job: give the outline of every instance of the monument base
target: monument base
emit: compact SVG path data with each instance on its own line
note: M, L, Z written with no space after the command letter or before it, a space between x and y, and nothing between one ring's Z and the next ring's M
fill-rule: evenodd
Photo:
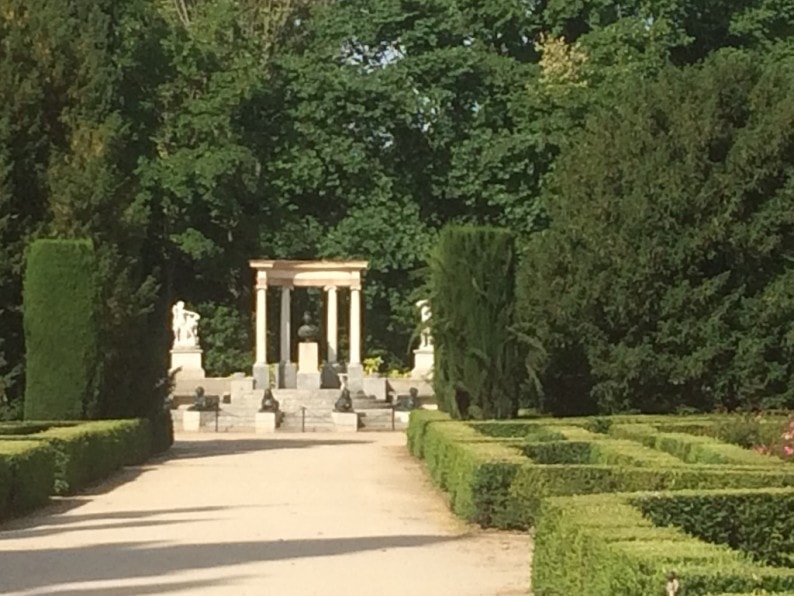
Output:
M179 380L202 379L207 377L202 365L202 357L203 351L199 348L178 348L170 350L171 358L171 364L170 371L175 373L175 379Z
M363 382L364 376L363 364L347 364L347 387L351 394L351 395L355 395L360 392L363 392L364 386Z
M276 412L259 412L255 414L255 434L267 434L274 433L277 427Z
M428 379L432 377L432 375L434 364L434 349L431 345L430 347L421 348L414 350L414 363L415 365L411 372L411 378L420 379Z
M279 363L277 371L276 388L283 389L295 389L297 386L297 368L295 364L291 362L284 362Z
M270 372L269 365L265 363L255 363L252 368L252 373L254 381L254 388L260 390L264 390L270 387Z
M306 373L298 372L296 380L296 388L300 390L319 390L321 387L321 375L319 372L313 373Z
M255 380L251 377L247 377L242 373L237 373L230 378L230 389L229 393L231 402L237 403L243 400L245 395L254 391Z
M359 424L359 417L357 413L353 412L332 412L332 418L336 431L341 432L357 432Z
M182 414L182 430L185 432L201 432L202 426L206 426L215 420L216 413L214 412L186 410Z

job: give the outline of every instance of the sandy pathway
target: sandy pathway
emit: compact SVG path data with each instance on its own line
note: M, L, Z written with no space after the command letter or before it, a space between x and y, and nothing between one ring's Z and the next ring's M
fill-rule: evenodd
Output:
M502 596L527 594L530 542L526 535L483 532L459 523L448 511L442 498L428 483L420 465L407 455L402 433L362 433L350 436L310 433L266 438L233 434L180 437L168 458L139 469L127 469L114 481L77 497L63 499L34 515L0 526L0 593L25 595L58 594L117 596L152 594L361 595Z

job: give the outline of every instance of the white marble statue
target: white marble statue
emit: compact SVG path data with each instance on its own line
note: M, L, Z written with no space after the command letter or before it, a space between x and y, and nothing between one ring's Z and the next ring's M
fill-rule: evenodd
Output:
M199 348L198 331L198 322L200 318L200 314L186 309L183 301L177 301L172 308L172 328L174 335L174 348Z
M420 334L420 344L419 349L428 348L433 347L433 339L430 330L429 322L432 314L431 312L429 300L424 299L415 303L420 312L421 325Z

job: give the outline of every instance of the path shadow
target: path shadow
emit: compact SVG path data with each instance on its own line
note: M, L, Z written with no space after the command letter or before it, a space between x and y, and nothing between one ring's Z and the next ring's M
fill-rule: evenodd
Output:
M226 577L215 580L199 580L164 583L141 583L119 587L83 588L72 590L62 590L57 592L57 596L143 596L155 594L163 594L176 591L184 591L189 590L197 595L208 588L215 586L220 586L239 579L243 579L245 575L235 577Z
M318 447L354 445L363 445L372 443L373 441L361 440L327 439L310 440L305 439L225 439L214 441L210 439L204 440L178 439L168 451L153 459L151 463L160 463L166 461L219 456L275 450L304 449Z
M134 542L105 544L68 548L4 551L0 559L0 587L5 591L29 590L61 584L163 576L180 571L230 566L248 563L267 562L314 557L329 557L359 552L419 547L458 540L463 536L418 535L386 536L220 543L175 545L157 542Z
M90 499L77 498L73 499L64 499L64 507L58 502L24 518L18 518L7 522L0 527L0 538L13 538L12 534L16 532L36 530L39 526L49 526L53 532L64 531L57 529L70 525L76 525L93 521L107 522L109 520L140 520L159 516L179 514L193 514L220 511L229 508L222 506L213 506L151 510L120 511L91 514L62 515L68 510L74 508L73 504L75 500L80 505L90 502Z

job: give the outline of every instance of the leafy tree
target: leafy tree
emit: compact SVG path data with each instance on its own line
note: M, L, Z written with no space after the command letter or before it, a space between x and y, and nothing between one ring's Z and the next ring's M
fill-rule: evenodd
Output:
M608 109L595 110L581 135L569 142L556 164L552 187L545 198L552 220L550 229L531 240L521 272L522 318L546 347L549 357L543 378L547 408L557 413L613 412L630 410L671 411L681 407L708 410L718 407L792 406L792 299L789 291L793 220L789 206L793 171L791 157L794 118L790 98L794 60L784 55L762 60L750 53L721 50L699 67L666 68L655 82L630 79L618 94L620 101Z

